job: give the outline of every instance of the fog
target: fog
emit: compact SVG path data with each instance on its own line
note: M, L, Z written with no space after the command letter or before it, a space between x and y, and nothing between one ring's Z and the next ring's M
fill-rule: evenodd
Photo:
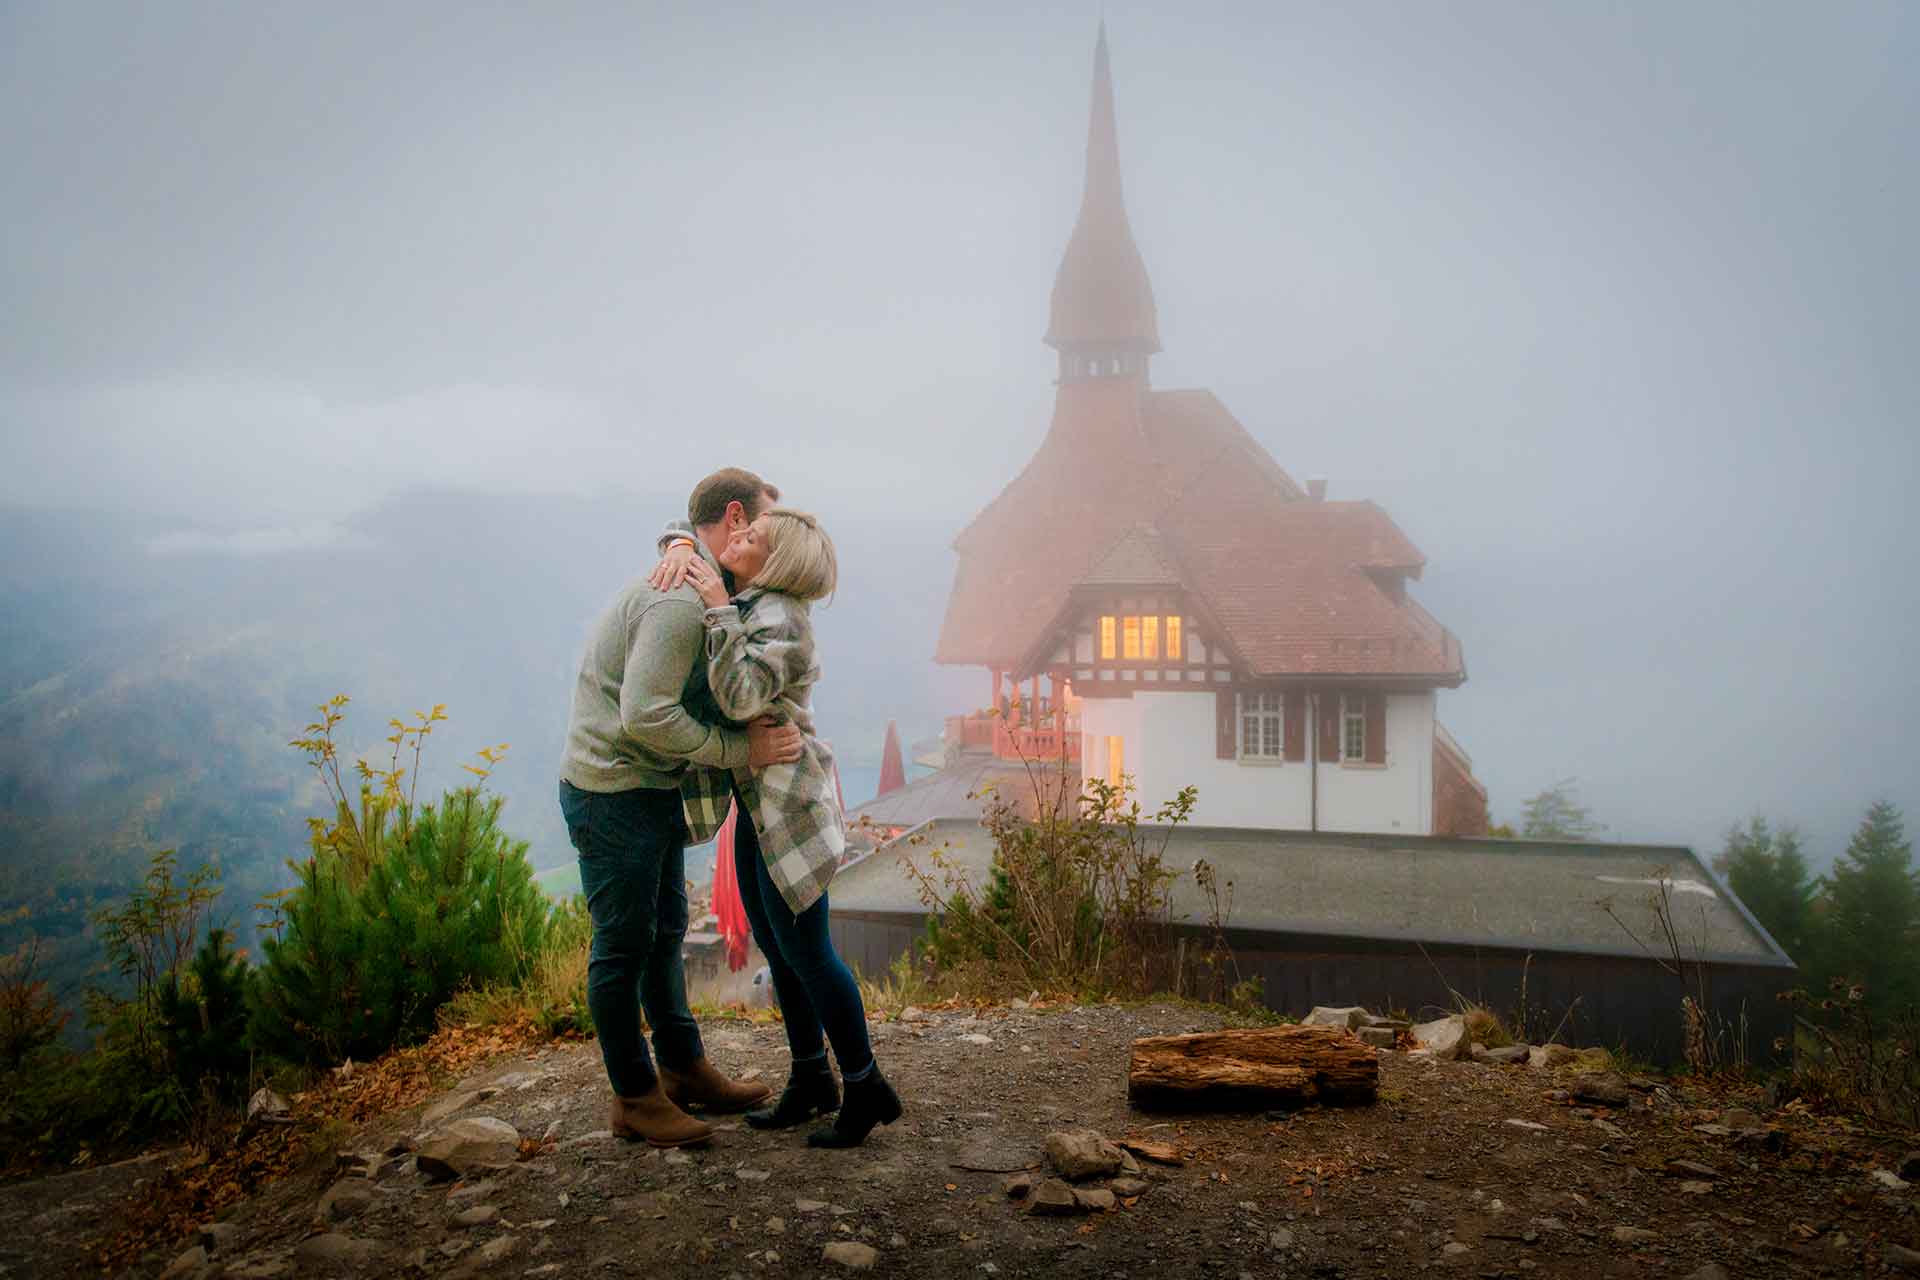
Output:
M1160 305L1156 387L1209 387L1296 478L1327 475L1333 497L1376 499L1429 557L1417 596L1463 640L1470 679L1440 706L1505 818L1532 792L1570 775L1612 836L1715 847L1727 824L1755 813L1800 825L1824 862L1875 797L1920 813L1914 754L1920 390L1913 302L1920 292L1920 10L1889 4L1070 5L1058 7L540 5L519 13L430 5L46 5L0 6L0 503L12 508L9 580L38 584L8 606L209 582L230 622L329 564L426 577L461 564L477 629L513 617L534 681L376 637L326 676L471 711L475 747L493 724L539 724L509 783L515 805L545 809L577 639L694 480L719 464L751 465L838 530L850 573L825 640L823 700L863 742L893 714L914 737L986 685L929 661L953 560L944 545L1038 447L1052 406L1053 354L1041 344L1050 282L1078 206L1094 26L1109 29L1128 208ZM416 555L422 495L519 514L473 525L487 556ZM110 585L74 547L69 531L112 518ZM426 608L389 577L390 608ZM464 643L443 617L419 633Z

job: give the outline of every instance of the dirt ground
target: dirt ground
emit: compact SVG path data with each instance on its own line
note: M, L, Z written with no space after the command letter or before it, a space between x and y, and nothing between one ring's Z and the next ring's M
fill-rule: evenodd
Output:
M455 1276L564 1274L729 1277L842 1275L849 1269L823 1254L836 1241L871 1245L877 1274L905 1277L1390 1277L1423 1273L1484 1277L1775 1277L1904 1274L1884 1259L1920 1245L1913 1190L1872 1174L1901 1167L1908 1145L1746 1096L1643 1081L1626 1109L1582 1108L1558 1097L1566 1082L1540 1070L1382 1053L1380 1100L1372 1106L1281 1114L1160 1116L1131 1110L1124 1091L1128 1043L1136 1036L1216 1028L1218 1013L1167 1003L926 1013L923 1020L876 1024L876 1053L907 1105L905 1117L853 1151L810 1151L800 1130L764 1134L728 1120L710 1149L665 1154L606 1135L606 1087L594 1044L558 1045L491 1063L442 1094L498 1089L452 1114L507 1120L527 1139L525 1158L502 1172L430 1184L401 1149L428 1129L418 1105L345 1136L346 1151L395 1151L372 1180L352 1177L329 1211L321 1203L340 1175L322 1168L273 1184L230 1210L207 1263L175 1274L263 1277L329 1273L308 1237L335 1232L342 1274ZM155 1173L152 1162L0 1188L0 1275L98 1275L89 1258ZM1045 1135L1081 1126L1173 1144L1186 1162L1145 1167L1146 1190L1106 1213L1037 1217L1002 1190L1010 1168L1027 1164L1041 1178ZM709 1052L723 1068L782 1081L787 1059L779 1025L713 1021L706 1028ZM159 1276L193 1240L183 1238L130 1272Z

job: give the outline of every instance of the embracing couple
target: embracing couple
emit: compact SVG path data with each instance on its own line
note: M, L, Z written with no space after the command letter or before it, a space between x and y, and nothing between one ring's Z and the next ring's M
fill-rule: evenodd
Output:
M811 515L778 507L779 491L750 472L730 467L703 479L689 498L687 522L669 524L653 573L625 588L590 633L575 689L559 794L593 924L587 994L613 1096L611 1128L619 1136L669 1148L708 1142L714 1128L691 1112L742 1112L756 1128L786 1128L832 1114L833 1121L807 1135L809 1146L850 1147L901 1114L901 1104L874 1061L858 985L830 942L826 891L846 842L831 756L814 732L810 694L820 675L808 609L834 590L838 567L832 543ZM689 919L684 846L714 838L731 802L738 808L734 853L741 898L779 999L792 1060L787 1086L775 1102L765 1084L730 1079L709 1061L686 997L682 950ZM825 1054L829 1041L845 1084L844 1103ZM657 1069L641 1034L641 1010L651 1028Z

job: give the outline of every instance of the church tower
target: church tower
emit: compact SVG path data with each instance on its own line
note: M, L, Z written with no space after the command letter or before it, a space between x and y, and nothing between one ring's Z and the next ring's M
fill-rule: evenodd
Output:
M1046 342L1059 352L1061 381L1131 374L1145 380L1149 357L1161 349L1154 298L1144 261L1133 239L1124 204L1111 74L1104 22L1096 43L1082 206L1054 282Z

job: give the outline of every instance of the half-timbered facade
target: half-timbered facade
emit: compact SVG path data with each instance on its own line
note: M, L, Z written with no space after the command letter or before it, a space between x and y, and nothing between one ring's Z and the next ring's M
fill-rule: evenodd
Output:
M1425 559L1385 512L1370 502L1328 502L1323 483L1300 487L1210 392L1153 389L1150 363L1161 347L1151 284L1125 214L1105 31L1096 47L1083 205L1054 283L1046 341L1060 356L1053 422L1034 459L955 540L959 560L936 660L986 669L981 709L948 722L950 750L1061 761L1087 775L1130 781L1147 806L1197 786L1196 820L1207 824L1331 831L1472 834L1485 829L1485 798L1465 754L1436 722L1437 693L1466 679L1459 642L1408 594Z

